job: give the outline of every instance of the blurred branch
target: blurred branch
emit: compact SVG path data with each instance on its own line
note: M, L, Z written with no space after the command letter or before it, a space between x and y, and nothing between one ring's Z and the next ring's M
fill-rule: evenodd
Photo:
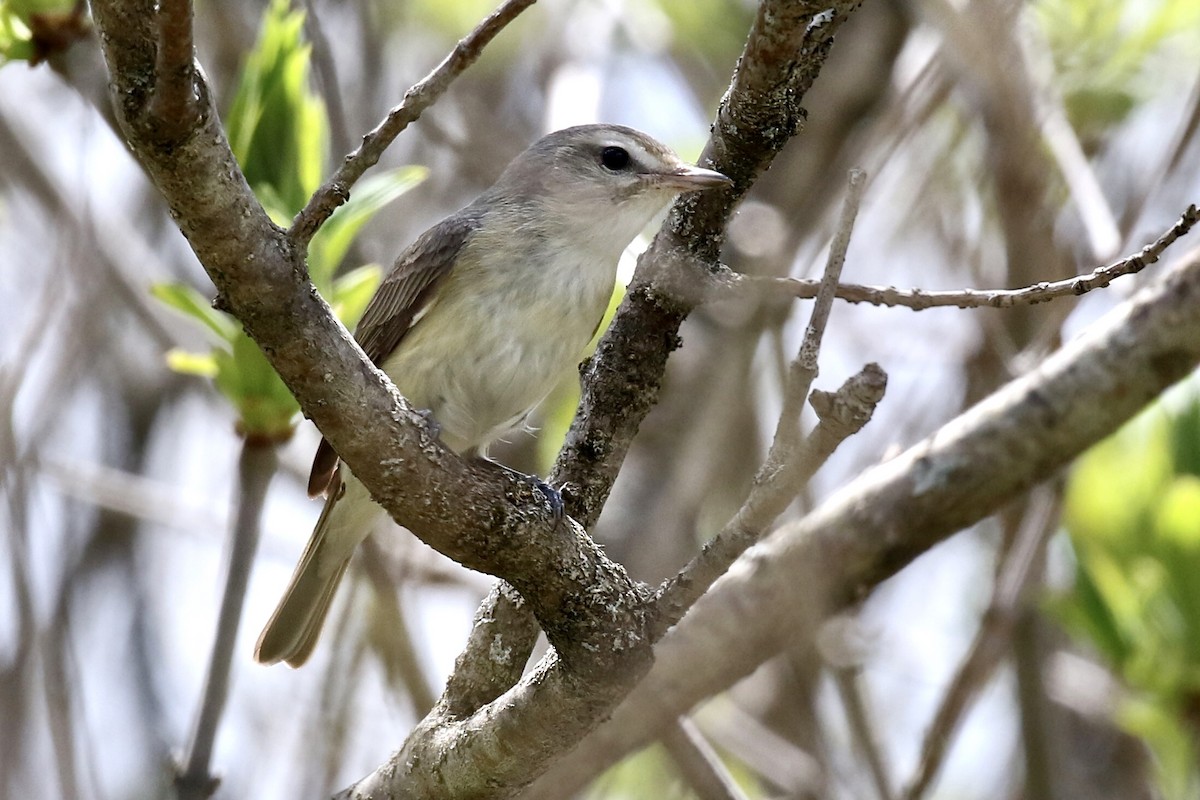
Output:
M737 785L717 754L691 719L687 717L681 717L664 732L663 743L688 785L700 800L746 800L746 796Z
M434 70L407 91L401 103L392 109L381 123L364 137L361 145L346 157L334 175L320 187L294 220L289 235L295 247L303 249L318 229L349 196L351 188L364 172L376 163L393 140L443 94L457 77L478 59L486 45L513 20L537 0L506 0L501 6L456 44L454 48Z
M1187 152L1195 143L1197 135L1200 130L1200 68L1193 75L1185 106L1187 111L1172 135L1168 146L1154 169L1147 171L1139 184L1124 213L1122 222L1131 225L1139 219L1147 203L1156 191L1160 190L1168 178L1177 173Z
M5 114L0 114L0 151L5 154L4 181L20 179L20 185L33 194L51 217L64 227L83 232L94 238L93 257L104 272L106 290L115 293L124 301L124 305L141 324L144 334L153 337L159 349L165 350L177 344L177 339L165 326L144 287L136 283L123 265L127 263L153 264L162 260L160 253L147 242L142 232L122 218L117 217L95 226L86 219L42 159L35 156L29 145L30 134L13 125Z
M232 662L243 605L260 533L260 522L267 489L277 467L277 452L274 444L251 438L245 438L238 464L238 488L236 516L231 534L224 588L218 618L216 636L210 656L200 707L188 753L174 782L179 800L202 800L215 794L219 779L209 771L214 743L228 694Z
M981 520L1038 483L1052 477L1082 451L1108 435L1200 364L1200 251L1187 253L1163 279L1120 306L1029 373L1010 383L899 456L859 476L798 522L788 524L748 551L656 646L654 667L605 722L539 780L540 797L564 797L626 753L658 738L665 726L699 702L754 671L766 658L791 646L812 647L810 627L794 623L796 610L816 607L822 616L855 604L879 584L951 534ZM713 656L713 641L722 643L719 659Z
M324 101L330 124L333 151L339 153L350 152L351 142L348 118L346 113L331 44L319 17L314 0L304 0L305 16L305 29L312 44L312 57L321 96Z
M886 287L839 284L835 293L837 298L854 303L906 307L916 311L939 307L976 308L1007 308L1020 305L1033 305L1064 297L1073 297L1106 287L1119 277L1136 274L1158 261L1167 248L1190 231L1200 217L1196 205L1189 205L1171 228L1136 254L1097 268L1088 274L1058 281L1044 282L1017 289L997 290L966 289L950 291L904 290ZM712 277L706 301L719 301L729 297L787 295L800 299L816 298L822 283L815 280L745 275L726 268Z
M358 560L374 592L373 627L378 636L374 639L389 680L394 684L397 680L402 684L412 703L416 718L420 718L429 713L435 702L434 693L417 653L407 620L401 607L396 584L388 575L377 536L370 536L362 544L361 556Z
M1018 26L1014 44L1020 67L1011 71L1014 79L1020 81L1020 89L1030 97L1030 102L1040 118L1040 130L1044 141L1075 203L1080 220L1088 235L1092 257L1098 260L1110 259L1119 252L1123 239L1112 207L1069 119L1062 95L1056 88L1062 83L1054 74L1054 66L1048 42L1039 36L1037 24ZM1050 78L1035 85L1032 75L1035 56L1039 58Z
M840 667L833 670L833 679L843 704L853 739L866 762L868 770L880 800L892 800L893 794L881 750L874 734L876 727L872 722L863 693L861 678L861 668L857 665L848 667Z

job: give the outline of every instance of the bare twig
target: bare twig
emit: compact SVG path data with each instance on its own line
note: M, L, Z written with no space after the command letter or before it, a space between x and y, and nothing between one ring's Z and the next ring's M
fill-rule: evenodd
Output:
M427 108L441 96L458 76L476 61L488 43L513 20L537 0L506 0L503 4L457 44L436 68L406 92L402 102L393 108L379 125L363 137L363 143L346 158L333 176L317 190L294 220L288 235L297 246L305 246L318 229L349 196L350 189L366 170L376 163L393 140Z
M662 614L659 624L664 630L679 619L686 610L745 549L755 542L787 506L840 441L858 429L842 426L832 429L822 421L806 441L800 426L801 409L817 373L817 355L829 316L865 181L865 173L852 169L840 225L833 241L814 309L796 358L791 364L782 409L770 450L754 479L749 495L733 518L682 571L660 589L658 608ZM885 382L877 365L870 365L840 388L838 393L854 394L863 382L880 389L870 408L880 399ZM823 446L815 447L818 435ZM861 424L870 419L869 411Z
M840 284L835 291L836 298L853 303L866 303L883 306L902 306L917 311L938 307L977 308L1005 308L1042 303L1063 297L1081 295L1094 290L1106 287L1119 277L1135 274L1158 261L1163 252L1177 240L1188 233L1200 217L1196 205L1189 205L1172 227L1136 254L1096 268L1088 274L1059 281L1043 282L1017 289L997 290L968 289L949 291L903 290L887 287ZM814 280L743 275L725 268L714 277L707 299L711 301L733 296L786 294L799 299L809 299L817 296L822 283Z
M759 4L755 20L699 163L721 171L735 181L732 188L678 199L669 213L667 222L642 257L626 297L582 373L583 389L579 408L549 480L556 485L570 485L571 493L564 493L568 513L587 528L596 521L641 422L657 400L669 352L677 346L680 326L695 304L693 286L716 267L723 229L738 201L800 127L805 113L800 105L823 64L836 32L857 6L853 0L826 2L765 0Z
M819 417L818 424L791 458L778 470L768 476L765 464L756 477L750 495L734 517L683 569L660 587L657 598L658 617L655 622L656 628L664 630L677 621L745 549L757 541L810 477L820 468L840 443L863 427L870 419L886 388L886 374L873 362L850 378L835 393L813 392L812 404Z
M180 800L201 800L215 793L219 780L209 772L214 742L227 697L233 653L247 586L259 537L261 516L267 488L276 470L277 454L275 445L248 438L244 442L238 465L238 489L237 512L229 548L226 579L219 612L216 638L210 657L201 705L188 754L174 783Z
M849 172L848 190L838 227L830 246L830 251L811 315L798 353L791 365L780 418L774 441L763 468L772 474L794 455L790 451L799 446L801 439L799 426L801 410L819 370L818 355L844 265L846 253L865 185L865 174L857 168Z
M199 112L194 82L193 8L190 0L164 0L158 4L156 17L157 29L155 63L155 82L151 102L151 113L160 123L159 131L167 138L174 138L191 129Z
M791 620L814 605L821 616L855 605L882 581L896 574L921 554L1053 476L1081 452L1111 433L1172 385L1191 374L1200 357L1200 249L1187 254L1160 280L1120 306L1021 378L1013 381L905 452L861 474L802 519L785 526L747 552L655 647L655 666L605 722L541 778L538 785L554 788L546 797L564 797L626 753L658 738L666 725L704 699L738 681L782 649L811 645L808 627L798 629ZM721 642L721 658L713 658L712 642Z
M716 752L689 717L681 717L664 732L663 743L688 785L701 800L746 800L746 796L736 784Z
M903 800L917 800L928 791L941 766L955 731L964 713L1010 648L1012 635L1030 577L1036 573L1032 568L1048 537L1055 529L1057 493L1043 491L1035 494L1035 501L1021 527L1009 558L998 578L991 603L985 612L976 636L950 684L925 736L920 763L910 784L903 794Z

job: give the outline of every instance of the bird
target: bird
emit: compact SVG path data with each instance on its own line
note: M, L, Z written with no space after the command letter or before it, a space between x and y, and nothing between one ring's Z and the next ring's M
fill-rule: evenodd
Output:
M624 249L677 194L730 185L730 179L718 172L688 164L665 145L632 127L596 123L549 132L518 155L475 200L421 234L397 259L369 302L354 332L363 352L430 421L441 442L460 456L486 458L487 446L522 425L526 417L579 361L599 326L615 286L617 263ZM258 639L254 655L259 663L301 666L311 656L336 589L354 553L383 512L324 438L316 451L308 486L310 496L326 495L325 505L285 592ZM561 496L536 478L556 512L561 514Z

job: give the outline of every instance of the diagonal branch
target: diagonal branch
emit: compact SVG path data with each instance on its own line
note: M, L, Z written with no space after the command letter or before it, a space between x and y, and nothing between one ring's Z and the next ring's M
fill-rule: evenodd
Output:
M323 223L349 198L351 188L364 172L376 163L393 140L443 94L457 77L477 60L491 40L522 12L537 0L506 0L503 4L460 41L435 69L407 91L401 103L392 109L378 126L363 137L362 144L352 153L347 155L335 174L321 186L294 220L289 233L296 247L303 249Z
M854 170L851 174L842 217L833 240L817 298L797 356L790 365L784 400L771 448L753 480L751 491L737 513L688 565L662 587L657 598L658 617L654 628L662 632L677 622L687 610L737 558L767 530L841 441L859 430L869 420L886 387L886 377L878 366L872 363L850 379L836 392L843 405L864 397L866 412L855 417L857 424L843 425L843 417L831 412L839 405L824 394L814 405L821 420L809 438L804 437L799 423L802 409L818 371L817 356L831 310L865 183L862 171Z
M737 202L801 126L806 112L800 105L825 61L835 33L858 4L855 0L828 2L763 0L699 163L723 172L735 181L731 189L683 197L672 206L666 225L640 259L638 269L611 326L582 372L583 390L579 408L557 460L551 481L570 490L564 494L569 514L589 528L598 517L633 438L657 397L669 353L677 347L680 325L700 299L695 289L705 270L715 271L724 228Z
M785 526L746 553L655 648L656 665L606 722L538 781L536 788L555 787L547 796L567 796L621 756L654 740L664 728L703 699L730 686L784 648L813 645L793 623L797 610L812 608L816 586L822 615L850 607L917 557L957 531L982 520L1036 484L1055 476L1079 453L1104 438L1200 364L1200 248L1187 253L1164 278L1112 312L1029 374L1013 381L901 455L862 474L802 520ZM721 642L721 658L713 658L712 642Z

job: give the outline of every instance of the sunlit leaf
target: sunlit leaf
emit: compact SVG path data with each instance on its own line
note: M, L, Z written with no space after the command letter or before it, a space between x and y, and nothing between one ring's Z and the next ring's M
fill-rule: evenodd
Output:
M212 308L211 301L195 289L187 285L178 283L159 283L151 286L151 294L168 306L204 324L223 341L228 342L240 333L240 325L227 314Z
M325 171L328 125L323 104L309 87L309 46L303 39L303 12L291 10L288 0L272 0L265 14L258 41L243 67L234 99L226 118L230 143L249 184L261 198L268 192L272 195L274 210L289 218L297 213L318 186Z
M335 313L347 328L353 329L364 312L382 277L382 269L377 265L366 265L349 272L334 282L331 301Z
M309 250L309 263L310 273L318 288L324 290L340 265L353 240L369 220L382 208L424 180L428 170L417 166L407 166L385 172L368 178L355 187L348 201L339 207L313 238Z
M218 365L213 353L196 353L173 348L166 355L166 360L169 367L176 372L201 377L212 378L216 377L218 370Z

